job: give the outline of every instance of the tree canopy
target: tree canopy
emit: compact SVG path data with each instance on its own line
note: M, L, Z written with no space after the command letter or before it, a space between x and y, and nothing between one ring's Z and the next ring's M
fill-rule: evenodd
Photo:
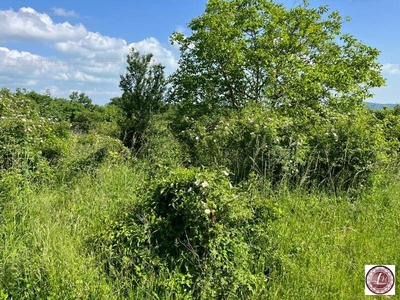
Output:
M324 104L338 110L350 110L371 96L370 89L384 85L384 80L380 73L382 67L376 60L379 54L377 49L365 45L350 35L341 33L343 19L336 10L328 14L328 5L310 9L306 0L302 5L288 9L281 5L268 0L211 0L207 3L205 13L192 20L188 25L192 32L190 36L175 32L171 37L171 42L179 44L181 55L178 69L171 77L171 101L185 101L189 103L207 102L216 105L230 106L240 109L249 101L262 102L272 107L305 106L316 109Z
M152 114L156 113L160 109L164 96L165 89L164 66L154 61L152 54L141 55L139 52L132 48L130 52L127 56L127 61L126 74L120 76L120 83L119 85L123 92L122 97L113 98L111 103L121 108L125 115L126 119L124 124L125 130L123 141L128 147L140 148L140 142L141 136L147 125Z

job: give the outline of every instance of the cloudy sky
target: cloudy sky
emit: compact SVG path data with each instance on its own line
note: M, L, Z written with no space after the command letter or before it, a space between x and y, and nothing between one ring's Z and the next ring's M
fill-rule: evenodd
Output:
M52 97L67 97L73 91L85 92L98 104L105 104L113 97L122 95L118 85L119 77L125 70L126 65L125 58L132 46L144 53L151 52L166 68L167 75L176 70L179 57L178 50L169 44L169 36L175 31L186 32L186 24L193 18L204 12L206 0L120 0L89 2L73 0L68 1L16 0L0 0L0 85L14 90L18 87L43 93L50 89ZM328 5L331 9L339 11L342 16L350 16L353 20L343 26L343 32L349 33L368 45L376 47L382 52L378 60L384 65L383 74L387 81L387 86L373 91L375 97L369 101L379 103L400 103L400 19L398 15L400 11L400 0L309 0L312 6ZM297 0L280 0L289 7Z

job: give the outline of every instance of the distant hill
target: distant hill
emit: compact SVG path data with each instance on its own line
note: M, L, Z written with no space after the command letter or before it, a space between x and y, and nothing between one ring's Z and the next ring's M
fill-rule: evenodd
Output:
M379 110L384 108L382 107L387 107L391 109L393 109L395 105L398 105L396 104L384 104L368 102L364 102L366 105L372 109L374 109Z

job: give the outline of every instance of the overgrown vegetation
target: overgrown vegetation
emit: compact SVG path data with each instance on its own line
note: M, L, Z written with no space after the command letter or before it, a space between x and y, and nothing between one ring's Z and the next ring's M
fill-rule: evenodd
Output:
M127 73L120 78L121 95L104 106L95 105L85 93L73 92L68 100L19 89L14 93L3 87L0 94L0 299L360 299L364 293L364 264L397 264L397 241L399 202L400 109L370 110L361 103L370 96L369 89L384 84L376 58L380 51L362 44L348 34L340 35L341 18L337 11L325 16L329 8L309 9L305 3L289 10L270 1L210 0L204 14L190 22L192 36L172 35L172 41L179 43L182 54L178 71L164 79L163 66L152 60L152 54L142 55L133 49L127 57ZM338 36L342 44L334 43Z

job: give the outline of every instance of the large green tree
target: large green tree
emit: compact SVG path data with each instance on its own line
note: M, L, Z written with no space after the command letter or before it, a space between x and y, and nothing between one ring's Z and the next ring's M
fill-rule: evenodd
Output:
M263 102L272 107L289 107L302 106L317 109L324 104L340 111L348 111L361 104L364 99L371 97L370 88L384 86L384 80L380 73L382 67L376 60L379 54L378 50L363 44L350 35L340 33L343 20L336 10L328 14L328 7L310 8L307 1L296 7L288 9L284 6L267 0L209 0L204 14L192 20L188 25L192 33L189 37L181 33L174 33L171 37L171 42L179 44L181 55L178 69L171 77L171 101L185 101L192 104L201 102L219 106L230 106L239 109L249 101Z
M126 146L131 147L135 150L139 150L142 143L141 139L144 131L147 127L152 115L158 112L163 102L165 87L164 66L154 61L152 53L143 55L132 48L127 57L127 61L128 65L126 74L120 76L120 83L119 85L123 92L122 97L113 98L111 102L122 109L125 114L123 141Z

